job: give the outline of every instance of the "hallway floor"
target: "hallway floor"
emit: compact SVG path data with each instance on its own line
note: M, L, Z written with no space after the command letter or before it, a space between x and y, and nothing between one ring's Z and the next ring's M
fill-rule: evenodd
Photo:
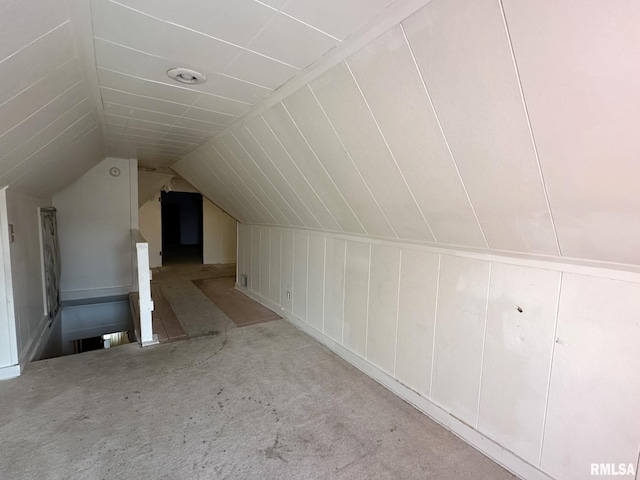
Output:
M96 479L100 478L183 479L488 479L496 480L514 478L509 473L282 319L239 328L230 328L226 315L205 310L208 300L189 279L188 284L177 281L166 291L181 322L187 319L192 332L205 329L200 313L215 323L216 332L183 341L141 349L136 344L32 363L18 379L0 382L0 477L10 479ZM161 282L161 273L153 278Z

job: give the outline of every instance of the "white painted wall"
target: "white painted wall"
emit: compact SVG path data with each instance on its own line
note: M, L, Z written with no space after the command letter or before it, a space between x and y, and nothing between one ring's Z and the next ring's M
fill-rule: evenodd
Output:
M23 366L30 361L47 326L47 315L45 309L44 294L42 253L40 237L40 220L38 208L51 206L51 200L37 198L13 191L7 190L8 222L13 225L14 242L10 244L16 330L18 356L20 365Z
M11 378L20 375L20 368L18 358L17 336L16 329L13 286L11 266L10 241L7 200L7 187L0 189L0 379Z
M524 478L576 479L589 477L591 463L637 464L640 442L640 383L635 372L640 361L640 274L630 272L434 248L290 228L239 225L238 273L249 275L249 290L237 287L283 315L341 355Z
M230 263L236 263L237 243L237 222L203 195L203 263L207 264ZM139 229L149 244L150 268L162 266L162 258L160 254L162 247L161 214L160 190L152 198L139 208ZM171 191L200 193L188 182L178 177L171 181Z
M232 263L236 263L237 243L237 222L232 218L203 196L203 263L207 264Z
M99 297L129 293L133 282L131 229L138 227L137 164L135 160L107 158L67 188L53 196L53 204L58 211L58 222L62 270L61 287L63 300ZM114 177L109 172L114 166L120 170L120 176Z
M146 239L149 245L149 258L150 268L153 268L162 266L162 258L161 254L162 246L161 211L160 193L158 190L153 197L142 205L139 210L139 229L144 238Z

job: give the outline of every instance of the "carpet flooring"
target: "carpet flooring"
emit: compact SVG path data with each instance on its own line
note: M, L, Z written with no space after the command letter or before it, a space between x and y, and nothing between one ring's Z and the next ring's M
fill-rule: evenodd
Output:
M410 480L415 479L499 480L515 478L511 474L328 350L284 320L275 320L211 335L141 349L135 344L36 362L27 366L21 377L0 382L0 478L12 480L149 479L159 480L264 479ZM179 315L190 315L188 311L175 311Z

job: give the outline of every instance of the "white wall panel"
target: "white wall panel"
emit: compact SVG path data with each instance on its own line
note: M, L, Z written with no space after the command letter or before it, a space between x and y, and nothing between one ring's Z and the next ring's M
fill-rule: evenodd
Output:
M325 230L334 231L342 231L340 226L300 170L296 163L290 156L263 118L260 116L248 122L246 126L293 189L311 212L317 224L312 222L312 226L316 225Z
M260 281L261 277L260 271L261 265L261 228L257 227L251 227L251 273L248 280L249 287L252 291L259 292L261 291Z
M434 238L411 194L404 179L387 147L365 102L346 64L341 63L310 83L310 87L315 94L344 145L399 238L434 242Z
M431 397L430 392L437 295L440 257L436 254L409 249L403 249L402 253L398 308L398 320L395 376L400 381L427 398Z
M640 444L640 384L637 380L637 367L640 363L640 322L638 314L640 307L640 284L564 273L563 277L545 431L541 467L552 475L560 479L587 478L590 474L590 463L637 464Z
M441 255L435 337L435 346L431 398L438 404L469 425L476 426L486 314L490 264L480 260Z
M640 419L634 406L640 401L640 389L633 379L632 367L640 361L635 346L640 339L640 324L634 314L640 301L640 283L604 279L597 275L616 275L610 270L592 268L591 277L576 275L581 266L534 263L508 257L495 257L490 264L482 253L455 252L450 255L430 247L363 239L342 234L309 233L298 229L257 227L263 231L261 251L272 251L274 237L282 240L278 273L271 264L267 281L279 280L280 301L270 300L287 313L285 290L293 277L292 320L309 323L301 326L326 344L377 379L439 419L480 449L489 448L489 453L524 478L539 478L532 468L540 468L555 479L588 477L593 462L632 464L637 455L640 435L635 427ZM337 321L343 304L344 318Z
M362 227L352 232L356 233L364 229L367 234L386 237L396 237L388 221L376 202L357 168L348 154L325 114L311 91L308 87L303 87L282 102L327 172L356 216Z
M307 323L319 331L323 332L324 318L324 291L325 269L325 237L322 235L313 235L309 235L308 266L307 305Z
M309 235L305 233L294 232L294 254L293 277L293 289L292 293L293 299L293 314L303 321L307 322L307 296L308 274L308 253Z
M237 235L237 239L239 248L237 256L236 269L236 282L240 284L240 275L245 273L245 261L246 251L244 247L245 243L245 228L242 224L238 224Z
M287 230L282 231L281 246L281 299L279 303L288 313L293 313L293 305L292 301L293 289L293 283L294 279L293 275L294 261L294 232Z
M244 268L238 273L247 275L247 286L250 287L250 281L252 276L252 268L253 262L252 255L253 251L252 246L252 227L241 225L243 224L238 224L242 230L242 239L241 248L243 252L244 264ZM240 277L235 280L240 284Z
M53 196L52 202L57 211L57 216L62 272L60 285L62 300L102 297L121 294L129 292L133 282L131 228L138 228L137 215L133 219L132 212L137 213L137 172L136 163L123 159L108 158L67 188ZM117 177L111 176L109 172L115 165L122 173Z
M488 242L491 249L559 254L519 86L499 3L493 0L451 0L432 2L403 22L404 27L437 113Z
M339 343L342 343L343 320L344 316L345 266L346 244L345 240L326 237L325 275L324 321L324 328L323 333Z
M486 243L432 107L413 58L401 28L397 26L380 37L351 57L347 61L400 168L437 241L445 244L486 247Z
M367 323L369 296L369 280L371 247L369 243L351 241L347 241L346 250L344 318L343 343L346 348L364 358L366 354L367 334Z
M354 233L365 233L358 221L322 165L300 132L297 126L282 105L279 104L264 112L263 117L289 154L295 161L298 167L335 218L343 230Z
M624 263L640 264L640 197L637 192L640 176L637 153L640 149L640 137L629 132L627 126L640 124L640 95L637 86L640 82L640 62L635 60L640 50L640 7L636 1L604 2L557 2L550 8L537 2L504 1L504 7L524 91L563 254L569 257L585 258Z
M22 366L30 361L38 341L47 324L46 307L43 294L44 290L42 270L43 262L40 241L40 216L38 212L38 207L47 207L51 205L50 199L41 199L29 197L10 190L7 193L7 222L12 226L15 237L10 246L11 268L11 277L14 297L12 307L15 311L15 324L17 339L17 352L19 361ZM9 353L11 349L7 348L3 353Z
M260 250L260 293L263 297L268 298L270 297L270 251L271 253L270 244L270 228L260 228L259 231L260 238L259 242Z
M280 294L281 270L281 231L273 228L270 233L270 237L269 278L269 299L276 304L280 304L281 300Z
M367 360L393 376L395 366L396 338L398 311L398 293L400 269L401 250L395 247L372 245L369 284L369 297L367 331Z
M537 464L539 460L554 338L561 273L547 270L493 263L490 282L478 425L478 429L501 444L506 445L517 454L533 464Z

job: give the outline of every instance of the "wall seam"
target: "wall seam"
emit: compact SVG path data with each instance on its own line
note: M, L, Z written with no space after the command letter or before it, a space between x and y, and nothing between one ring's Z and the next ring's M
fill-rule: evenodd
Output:
M557 332L559 320L559 316L561 297L562 288L564 277L564 272L561 272L558 290L556 310L554 325L554 332L552 342L552 347L550 363L549 374L547 383L545 403L543 418L539 453L538 460L538 466L542 466L542 459L547 418L551 384L555 352L555 347L557 343Z
M396 374L398 343L399 312L401 284L402 267L403 249L399 247L399 255L398 278L397 296L396 303L396 315L395 330L394 353L393 378L396 378Z
M487 329L491 282L493 262L489 262L489 268L487 286L487 294L485 306L484 324L483 331L483 339L481 356L479 378L478 396L476 414L475 429L478 430L478 427L480 415L480 410L482 386L482 381L484 368L484 364L486 344L486 339Z

